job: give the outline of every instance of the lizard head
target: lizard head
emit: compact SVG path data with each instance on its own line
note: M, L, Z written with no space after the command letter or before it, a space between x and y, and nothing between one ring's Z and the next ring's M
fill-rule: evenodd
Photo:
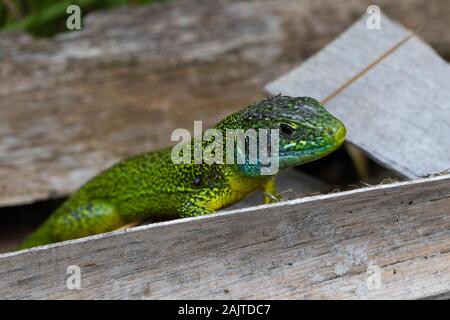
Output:
M300 165L318 159L327 155L335 150L344 143L346 133L346 129L343 123L328 112L321 103L312 98L306 97L292 97L279 95L272 98L268 98L250 105L237 113L239 119L238 124L244 130L251 129L279 129L279 165L280 169Z

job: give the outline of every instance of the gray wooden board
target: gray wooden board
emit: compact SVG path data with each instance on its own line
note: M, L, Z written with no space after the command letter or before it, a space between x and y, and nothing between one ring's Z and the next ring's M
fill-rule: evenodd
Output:
M330 298L344 299L389 298L409 299L445 296L450 289L450 177L447 175L306 198L270 205L154 224L8 254L0 255L0 298L10 299L17 298L55 299L128 298L191 298L285 298L289 299ZM78 265L81 271L81 290L68 290L66 286L68 265ZM370 286L368 270L379 270L380 285Z
M371 157L405 177L414 178L427 174L445 171L450 168L450 66L426 44L416 37L412 37L396 50L326 103L326 107L346 124L348 131L348 140L365 151ZM381 16L381 30L368 30L365 15L338 38L304 63L287 74L267 85L266 90L272 94L280 93L293 96L311 96L323 101L348 82L355 76L408 36L410 32L390 20L385 16Z

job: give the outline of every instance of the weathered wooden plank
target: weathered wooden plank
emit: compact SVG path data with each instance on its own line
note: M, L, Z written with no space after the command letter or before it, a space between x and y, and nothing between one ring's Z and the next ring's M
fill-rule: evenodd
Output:
M409 26L426 25L422 30L423 37L450 57L450 36L448 32L450 3L437 0L381 1L358 0L332 1L327 0L281 1L175 1L161 5L116 10L92 14L83 21L84 28L80 32L60 35L53 39L32 39L22 34L0 33L0 205L25 203L68 194L95 174L118 160L128 156L167 145L172 130L179 127L191 128L193 120L203 119L206 128L225 115L260 97L262 86L320 48L346 28L374 2Z
M450 290L450 175L380 186L334 194L323 195L270 205L200 217L160 223L14 253L0 255L0 298L16 298L124 298L285 298L290 299L331 298L344 299L389 298L411 299L442 295ZM67 265L78 265L81 269L81 290L66 289ZM369 286L367 270L380 269L381 285L375 287Z
M316 55L297 68L268 85L266 89L273 94L281 93L296 96L309 95L325 101L328 109L342 119L348 129L348 140L362 149L375 159L404 176L411 178L444 171L450 168L450 66L427 45L416 37L408 38L410 32L393 23L387 17L381 16L381 30L369 30L366 25L367 17L363 17L341 36ZM378 61L370 70L363 74L364 69ZM355 80L356 75L362 76ZM392 47L397 49L391 52Z

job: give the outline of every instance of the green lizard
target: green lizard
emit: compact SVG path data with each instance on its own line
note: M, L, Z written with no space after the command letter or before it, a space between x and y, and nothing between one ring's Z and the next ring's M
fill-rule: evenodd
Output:
M174 164L171 157L171 147L160 150L132 157L117 164L98 175L84 185L49 216L45 222L21 244L20 249L111 231L131 223L148 219L187 217L209 214L239 201L255 191L262 190L269 194L275 194L274 175L262 175L254 168L260 168L261 163L251 164L247 161L242 164ZM337 149L345 140L346 130L342 122L334 117L315 99L304 97L295 98L284 96L275 96L250 105L219 122L213 127L224 132L228 129L279 129L279 169L300 165L322 157ZM271 202L271 197L265 195L265 203Z

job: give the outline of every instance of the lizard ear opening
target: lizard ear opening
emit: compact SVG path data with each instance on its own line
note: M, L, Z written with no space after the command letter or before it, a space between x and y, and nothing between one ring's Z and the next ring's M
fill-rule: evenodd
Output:
M196 176L193 181L193 184L196 186L200 186L202 182L202 177L200 176Z

